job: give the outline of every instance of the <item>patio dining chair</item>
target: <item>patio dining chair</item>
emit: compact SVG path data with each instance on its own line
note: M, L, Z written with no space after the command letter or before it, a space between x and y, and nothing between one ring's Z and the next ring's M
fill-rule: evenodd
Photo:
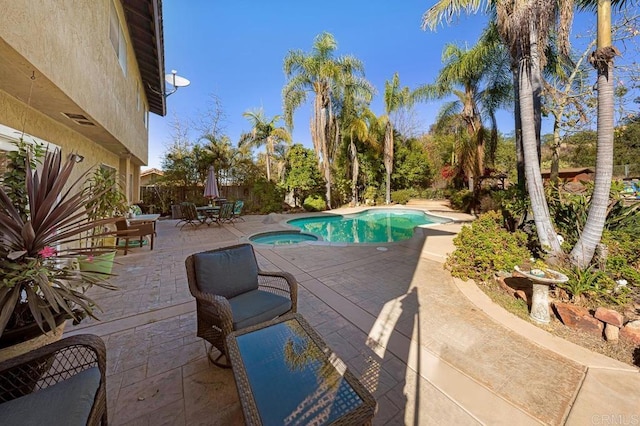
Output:
M236 200L233 207L233 212L231 220L232 222L238 219L242 220L244 223L244 219L245 218L241 217L242 211L244 205L244 201L240 200Z
M219 224L225 222L231 222L233 217L234 203L232 202L224 202L221 207L220 210L219 214L216 220Z
M185 227L183 226L190 225L197 227L201 225L206 223L207 217L199 213L196 208L195 204L187 202L181 204L181 211L183 216L182 221L184 222L180 228L181 229Z
M0 362L0 424L5 426L18 425L90 425L107 424L106 376L106 351L104 343L97 335L82 334L65 338L13 358Z
M209 359L216 365L228 368L230 363L220 361L227 353L226 338L229 333L270 320L290 312L297 312L297 291L298 285L294 277L286 272L267 272L259 269L252 244L241 244L193 254L188 256L185 262L190 293L197 299L197 336L203 338L212 345L209 351ZM214 350L219 351L218 357L214 358Z

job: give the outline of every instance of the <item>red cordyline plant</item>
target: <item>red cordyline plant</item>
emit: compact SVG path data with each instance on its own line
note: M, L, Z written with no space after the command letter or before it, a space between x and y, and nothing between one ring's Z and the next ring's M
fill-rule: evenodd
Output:
M80 254L95 253L101 249L78 249L79 244L86 232L114 221L116 219L90 220L86 217L85 205L101 195L82 188L86 172L69 185L69 179L75 164L74 154L70 155L63 164L61 152L57 149L46 153L41 172L33 172L27 153L26 164L26 188L29 213L25 221L4 189L0 187L0 336L6 331L35 321L43 332L56 328L56 317L63 316L79 321L86 315L93 317L94 302L83 293L93 285L111 289L116 289L106 281L107 276L96 273L84 273L72 268L69 260Z

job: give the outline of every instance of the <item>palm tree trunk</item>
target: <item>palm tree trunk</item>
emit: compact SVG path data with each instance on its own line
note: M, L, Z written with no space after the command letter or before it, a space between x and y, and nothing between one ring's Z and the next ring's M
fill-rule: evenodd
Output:
M537 39L537 30L534 23L531 23L530 37L531 53L530 58L521 58L519 73L519 96L524 160L526 185L531 203L531 207L538 237L543 250L548 251L553 258L560 255L562 251L551 221L547 202L545 197L538 156L534 107L534 88L532 80L536 80L534 76L540 75Z
M353 132L351 132L350 143L350 150L352 162L352 203L355 207L357 204L357 183L359 171L359 162L357 156L357 151L356 146L353 140Z
M393 134L393 126L389 118L386 126L385 133L384 156L384 164L386 172L386 194L385 198L386 204L391 204L390 190L390 186L391 176L393 168L394 145Z
M591 261L600 242L605 223L609 200L613 166L614 133L614 111L613 75L614 57L619 53L611 44L611 16L609 0L599 0L598 5L598 47L590 60L598 71L597 82L598 94L597 151L594 190L591 200L586 224L579 240L570 255L573 261L579 266L584 268L588 266Z
M272 138L270 135L268 138L267 136L266 149L266 166L267 180L271 182L271 161L272 143Z
M522 141L522 128L520 106L520 87L519 66L517 64L512 65L514 96L514 118L515 122L514 131L517 167L517 183L520 190L524 191L525 187L525 168L524 155Z
M476 139L477 151L477 157L476 168L477 178L476 182L479 183L479 177L484 176L485 166L484 157L485 151L484 132L484 128L481 123L477 123Z
M557 117L554 117L553 139L552 150L552 155L550 173L550 182L555 185L559 184L558 183L559 175L559 153L558 151L560 147L560 130L559 123Z
M327 140L328 118L328 112L325 101L325 95L321 93L316 95L314 102L314 114L311 121L311 127L312 139L316 153L318 157L319 169L325 179L326 191L326 199L328 208L331 209L331 179Z

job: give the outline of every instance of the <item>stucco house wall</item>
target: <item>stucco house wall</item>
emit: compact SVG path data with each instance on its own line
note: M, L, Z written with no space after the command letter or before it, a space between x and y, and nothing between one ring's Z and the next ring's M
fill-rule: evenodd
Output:
M118 170L126 186L125 191L131 202L138 201L140 167L148 162L148 111L147 86L141 75L123 4L120 0L61 0L15 1L1 0L0 29L0 124L52 143L62 148L64 153L76 152L86 159L75 168L77 174L93 166L105 164ZM113 30L112 9L116 12L125 48L126 67L122 67L109 35ZM137 0L136 6L145 3L158 7L160 0ZM158 63L165 67L162 58ZM158 76L164 71L158 68ZM163 57L161 48L158 54Z

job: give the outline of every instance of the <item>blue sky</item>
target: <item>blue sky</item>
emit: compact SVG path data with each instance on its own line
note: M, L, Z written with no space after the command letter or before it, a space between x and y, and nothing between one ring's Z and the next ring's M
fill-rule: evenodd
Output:
M149 139L149 167L160 168L162 155L171 141L171 124L175 117L183 123L196 118L210 106L212 93L219 98L226 116L225 125L226 132L235 146L241 133L251 129L242 112L262 106L269 117L282 113L281 91L286 81L282 68L283 60L289 50L300 49L310 51L314 38L323 31L332 32L338 43L337 54L353 54L364 63L366 78L379 90L371 108L378 114L384 113L381 97L385 81L391 79L395 71L399 73L401 84L414 88L421 84L433 82L441 66L440 58L444 44L454 42L473 46L488 18L480 15L460 18L455 25L438 28L437 33L420 29L421 16L433 2L421 0L384 1L328 0L317 2L286 0L258 1L163 0L163 9L166 73L173 69L191 81L191 86L180 89L167 99L167 115L162 118L151 113ZM312 147L309 130L310 109L306 106L295 112L293 141ZM433 122L440 105L439 101L416 106L418 118L425 132ZM499 115L500 132L507 133L513 130L512 114L505 111ZM594 27L595 18L585 15L576 26Z

